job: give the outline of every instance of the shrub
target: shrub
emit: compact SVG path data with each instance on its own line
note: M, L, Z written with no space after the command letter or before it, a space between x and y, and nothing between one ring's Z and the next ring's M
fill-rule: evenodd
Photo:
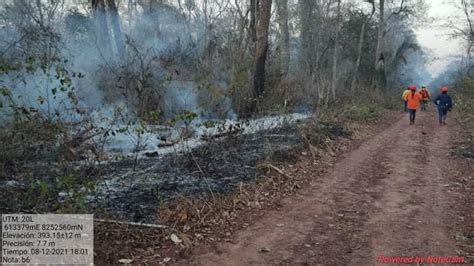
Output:
M376 122L381 116L383 111L383 107L379 104L375 102L360 101L346 107L342 114L343 118L355 121Z

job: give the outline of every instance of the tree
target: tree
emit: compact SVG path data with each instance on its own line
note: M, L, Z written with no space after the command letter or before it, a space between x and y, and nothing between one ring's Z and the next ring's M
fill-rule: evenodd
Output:
M97 30L96 31L96 37L97 45L99 50L106 58L110 58L111 45L110 38L109 29L106 16L106 6L104 0L92 0L91 2L93 14Z
M255 62L254 79L254 92L255 100L254 105L252 109L256 109L256 104L259 104L263 95L265 86L265 67L267 55L268 47L269 27L271 15L272 0L260 0L259 7L259 14L257 23L256 38Z
M279 74L284 77L288 74L289 69L290 57L290 39L289 35L288 14L288 0L277 0L276 3L277 4L278 22L280 31L279 42Z
M338 44L340 25L340 10L341 0L337 0L337 10L336 15L337 13L336 24L335 34L334 47L333 61L332 84L332 91L331 89L333 101L334 100L336 99L337 76L337 70L338 50Z
M300 31L301 44L300 53L300 71L310 76L313 74L315 53L312 51L312 47L314 47L314 34L313 25L316 2L314 1L299 0L299 7L300 11L299 22L301 28Z
M375 57L375 73L374 80L373 84L376 89L383 87L385 83L385 69L384 46L385 24L384 16L385 0L379 0L379 17L378 24L377 43Z
M367 25L372 18L375 12L375 5L374 0L368 0L368 1L372 6L372 10L371 14L368 18L364 20L361 27L359 40L358 47L357 58L353 76L352 79L351 86L350 91L351 89L351 94L354 95L356 83L357 81L358 73L361 61L362 56L362 52L364 40L364 37Z
M451 17L446 25L452 32L451 37L454 38L459 38L464 40L466 45L466 49L465 60L461 60L461 64L472 73L474 67L471 63L474 43L474 25L472 15L472 5L469 1L465 0L451 0L451 4L464 14L461 16L455 16Z
M107 0L109 15L112 27L115 44L117 51L119 59L120 58L124 55L125 51L125 45L122 30L121 31L120 19L115 1L116 0Z
M247 30L248 32L248 36L249 40L248 40L250 51L253 57L254 55L255 57L255 45L257 41L257 27L259 11L259 1L261 0L250 0L249 6L249 10L250 18L249 25Z

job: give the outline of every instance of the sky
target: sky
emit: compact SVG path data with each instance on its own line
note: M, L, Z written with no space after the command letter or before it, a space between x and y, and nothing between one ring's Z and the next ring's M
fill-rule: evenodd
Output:
M430 6L427 15L433 18L433 22L418 28L415 31L418 37L418 40L422 47L431 54L433 58L427 67L429 72L435 77L444 70L453 57L464 53L465 45L463 41L459 39L454 39L448 35L453 31L444 25L449 19L460 18L458 19L464 18L464 13L447 0L429 0ZM459 23L465 23L465 19L464 21L459 21ZM458 2L462 0L454 0Z

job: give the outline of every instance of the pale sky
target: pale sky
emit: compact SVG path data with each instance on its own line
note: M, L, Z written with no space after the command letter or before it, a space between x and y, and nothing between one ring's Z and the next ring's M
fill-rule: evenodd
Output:
M432 0L427 1L430 5L427 15L434 18L433 23L430 23L415 30L418 37L418 40L422 47L430 53L434 59L428 66L428 70L434 77L445 69L448 63L452 60L454 56L459 55L464 53L464 42L458 39L453 39L449 35L452 31L444 25L449 19L460 18L458 19L464 18L464 13L460 10L453 6L453 4L446 0ZM459 20L459 23L466 23L465 21Z

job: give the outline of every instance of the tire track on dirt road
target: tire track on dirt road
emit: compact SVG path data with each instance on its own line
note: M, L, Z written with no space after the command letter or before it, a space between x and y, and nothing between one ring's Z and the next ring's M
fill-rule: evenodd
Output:
M369 232L371 240L371 256L365 260L365 264L375 264L374 259L381 255L386 256L455 256L455 243L449 230L450 219L445 212L457 203L452 202L446 188L442 185L449 182L447 173L449 169L446 158L450 151L448 127L438 127L435 114L431 112L419 113L418 126L408 127L401 133L407 136L388 153L391 178L384 180L385 193L378 203L381 208L370 218L365 227L365 231ZM364 254L354 254L359 256L364 263Z
M188 265L342 265L376 265L378 256L434 255L439 256L446 255L453 256L455 245L450 233L449 218L445 213L455 204L443 184L449 178L445 173L448 166L443 156L449 152L449 127L438 127L434 111L419 114L417 126L408 126L408 120L405 116L355 149L343 155L325 175L312 177L314 181L297 195L283 200L281 209L270 211L247 228L236 233L231 243L220 243L211 249L205 248L194 251L190 259L179 264ZM270 252L258 252L264 247Z

